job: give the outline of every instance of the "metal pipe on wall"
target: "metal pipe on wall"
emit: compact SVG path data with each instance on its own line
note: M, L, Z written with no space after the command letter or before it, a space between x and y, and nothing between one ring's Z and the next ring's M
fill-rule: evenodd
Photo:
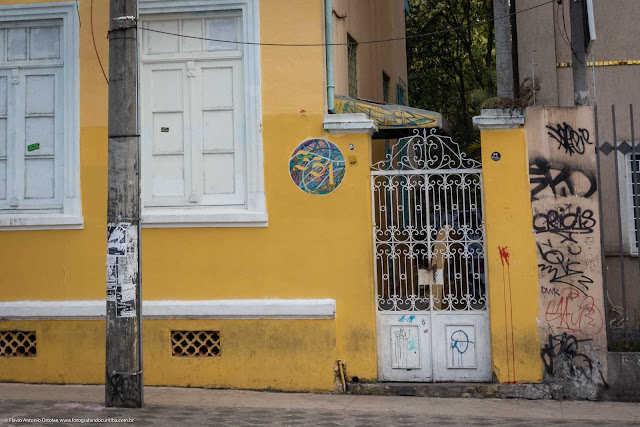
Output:
M607 348L611 349L611 333L609 319L609 310L606 302L609 300L607 282L607 273L605 249L605 231L602 219L604 215L602 199L602 187L601 172L600 149L598 117L598 108L597 103L594 103L594 115L595 137L595 142L597 177L598 199L598 206L600 214L600 235L601 253L602 267L603 289L605 309L604 315L606 327Z
M612 105L612 117L614 150L616 185L616 193L618 216L619 257L621 273L622 293L624 328L625 345L627 349L629 345L628 334L628 320L626 298L626 289L623 240L622 231L622 225L620 185L620 174L618 162L618 155L619 151L617 138L615 105Z
M332 0L325 0L325 41L326 57L327 91L327 105L330 113L335 113L335 108L334 91L335 87L334 82L333 49L332 18L333 13Z

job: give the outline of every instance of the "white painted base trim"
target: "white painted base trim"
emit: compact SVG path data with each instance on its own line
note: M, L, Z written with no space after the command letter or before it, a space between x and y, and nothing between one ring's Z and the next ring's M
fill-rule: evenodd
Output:
M335 319L336 307L334 299L244 299L242 300L199 300L195 301L169 300L144 301L142 310L144 318L153 319L310 319ZM89 319L101 319L106 317L106 300L78 300L76 301L28 301L0 302L0 320Z
M0 214L0 231L29 230L44 230L67 229L82 229L84 224L84 220L82 216L77 216L58 214Z

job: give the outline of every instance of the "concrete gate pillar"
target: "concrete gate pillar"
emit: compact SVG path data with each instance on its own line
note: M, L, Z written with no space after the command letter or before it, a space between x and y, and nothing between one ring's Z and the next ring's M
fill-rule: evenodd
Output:
M551 107L533 106L527 108L525 129L529 155L530 194L533 216L532 228L535 237L539 279L539 314L540 354L545 382L556 385L563 398L597 399L606 386L607 362L606 318L602 271L602 250L600 234L599 190L598 186L594 115L593 107Z
M532 211L530 197L529 166L527 144L524 127L524 111L520 109L510 110L483 110L481 115L474 118L474 124L480 128L481 134L486 248L491 336L492 366L495 377L500 383L539 382L542 378L539 331L537 320L539 312L538 303L539 290L535 239L532 230Z

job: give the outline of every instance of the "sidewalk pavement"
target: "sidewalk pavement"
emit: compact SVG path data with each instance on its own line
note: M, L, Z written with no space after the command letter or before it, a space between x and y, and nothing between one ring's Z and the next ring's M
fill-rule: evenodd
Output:
M181 425L195 426L199 425L230 426L260 425L379 426L436 425L508 425L531 426L554 424L573 425L640 425L640 404L632 403L574 401L436 398L385 396L366 396L271 392L161 387L145 387L145 407L141 409L104 408L104 386L88 385L53 385L0 383L0 425L24 425L23 419L50 419L32 423L39 425L66 425L55 421L66 418L90 420L94 423L107 424L106 419L132 419L134 425L174 426Z

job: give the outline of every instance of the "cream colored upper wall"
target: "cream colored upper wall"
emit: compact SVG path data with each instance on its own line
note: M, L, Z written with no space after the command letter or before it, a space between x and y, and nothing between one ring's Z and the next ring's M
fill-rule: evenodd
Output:
M571 29L570 25L569 2L565 0L561 6L554 2L518 15L518 37L519 71L521 80L532 75L531 52L535 48L535 73L541 80L541 89L537 99L539 105L556 106L573 106L573 84L572 67L557 67L556 63L571 63L571 51L565 39L570 39ZM616 128L618 141L629 140L632 134L629 117L629 104L635 104L636 124L640 105L640 65L592 66L587 69L587 83L592 103L596 97L598 108L598 123L600 143L613 141L612 113L611 106L616 104ZM597 37L587 61L607 61L640 60L640 27L636 24L640 13L640 0L594 0L594 12ZM601 156L602 183L601 190L603 205L616 209L617 199L614 156ZM607 251L618 251L617 215L604 213L602 219L605 230L605 247ZM547 0L517 0L517 6L520 11L543 3ZM563 22L563 7L567 33ZM594 73L596 83L594 96Z
M534 57L536 78L540 79L540 92L537 96L538 102L542 104L557 105L556 51L555 46L554 19L554 4L548 4L520 14L517 21L518 35L518 52L520 81L532 75L531 57L533 52ZM518 11L548 2L544 0L521 0L516 3Z
M357 42L400 37L405 37L405 15L404 0L333 0L333 33L334 43L346 43L348 32ZM358 98L383 102L382 75L383 70L390 78L389 95L389 103L396 103L396 83L400 77L407 84L406 44L404 40L398 41L358 45ZM347 46L334 46L334 74L336 95L348 95L347 72Z
M534 50L535 75L540 78L541 88L537 98L538 104L568 106L573 105L573 81L571 68L558 68L555 63L570 63L572 58L569 42L571 34L571 26L568 0L559 5L555 2L519 14L517 19L519 68L520 80L532 76L532 51ZM597 37L587 61L607 61L640 60L640 27L636 24L640 13L640 0L594 0L594 12ZM596 92L598 104L609 108L613 104L625 105L640 101L640 86L633 83L640 79L640 65L595 67ZM547 0L518 0L517 7L519 11L547 3ZM610 135L610 110L608 115L600 125L601 134ZM593 70L589 68L587 74L589 90L593 102ZM622 138L629 138L623 134Z

